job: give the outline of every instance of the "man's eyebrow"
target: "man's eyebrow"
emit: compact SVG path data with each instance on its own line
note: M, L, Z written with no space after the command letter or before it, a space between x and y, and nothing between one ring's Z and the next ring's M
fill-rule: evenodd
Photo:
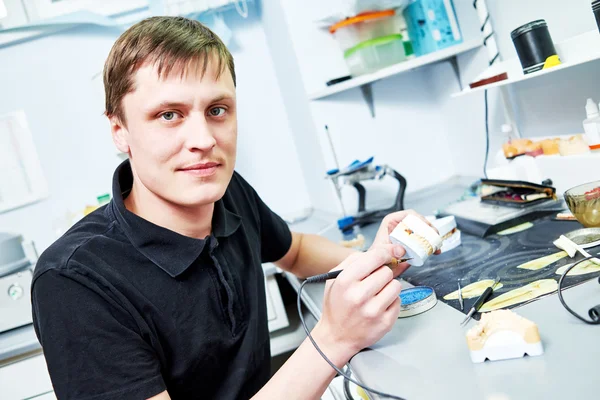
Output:
M223 94L213 98L210 102L212 103L224 100L229 100L233 99L233 96L229 94Z
M164 100L160 102L147 107L146 111L150 112L154 111L158 109L171 108L187 108L191 106L188 102L180 101L176 101ZM211 99L208 103L214 103L225 100L232 100L234 97L230 94L221 94Z
M157 109L168 108L178 108L189 107L189 106L186 102L176 101L161 101L160 103L151 105L147 109L147 111L153 111Z

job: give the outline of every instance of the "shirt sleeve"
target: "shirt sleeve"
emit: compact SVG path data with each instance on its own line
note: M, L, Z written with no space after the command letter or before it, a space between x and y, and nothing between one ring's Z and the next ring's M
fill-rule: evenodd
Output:
M98 286L76 272L49 270L35 279L32 289L32 305L35 330L42 347L56 396L60 399L99 400L120 398L137 399L146 399L167 390L160 371L160 364L152 348L137 331L133 317Z
M289 250L291 246L292 238L291 232L286 222L278 215L274 212L265 204L256 192L256 204L259 212L260 224L261 248L261 260L263 263L274 262L282 258Z

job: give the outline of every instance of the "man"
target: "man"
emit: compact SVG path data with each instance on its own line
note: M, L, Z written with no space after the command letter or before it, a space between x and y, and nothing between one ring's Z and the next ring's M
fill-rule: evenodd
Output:
M336 266L344 270L326 289L322 317L311 333L326 355L340 367L360 350L374 343L393 327L399 310L400 283L394 278L408 266L402 264L394 273L383 265L404 254L404 249L389 244L388 233L407 213L399 213L386 217L370 252L355 253L317 236L293 233L262 201L250 185L234 171L237 138L235 72L232 56L216 35L196 21L173 17L152 17L133 26L117 40L105 64L106 111L116 147L130 156L114 173L112 202L77 223L41 256L35 271L32 293L35 329L44 351L56 395L61 399L248 399L318 399L336 373L306 340L270 381L270 354L262 262L274 262L281 268L302 277L325 272Z

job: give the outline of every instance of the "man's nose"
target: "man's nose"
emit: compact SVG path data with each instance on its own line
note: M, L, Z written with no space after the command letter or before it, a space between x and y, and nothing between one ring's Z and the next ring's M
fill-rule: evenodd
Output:
M211 126L204 115L190 115L184 129L185 141L185 147L191 151L195 150L208 151L212 149L216 144L216 140L213 134Z

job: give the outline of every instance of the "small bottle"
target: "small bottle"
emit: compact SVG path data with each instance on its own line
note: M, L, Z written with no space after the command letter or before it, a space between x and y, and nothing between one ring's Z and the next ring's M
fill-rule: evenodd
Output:
M501 126L502 133L505 138L509 143L512 141L513 137L513 132L512 127L510 124L506 124L506 123Z
M594 101L593 99L589 98L586 104L586 114L587 118L583 121L583 125L585 133L586 139L589 145L594 145L600 143L600 113L598 105Z
M504 124L501 126L501 130L504 142L503 145L503 152L505 159L511 159L517 155L517 149L512 145L513 135L512 126L508 124ZM499 160L496 161L499 162Z

